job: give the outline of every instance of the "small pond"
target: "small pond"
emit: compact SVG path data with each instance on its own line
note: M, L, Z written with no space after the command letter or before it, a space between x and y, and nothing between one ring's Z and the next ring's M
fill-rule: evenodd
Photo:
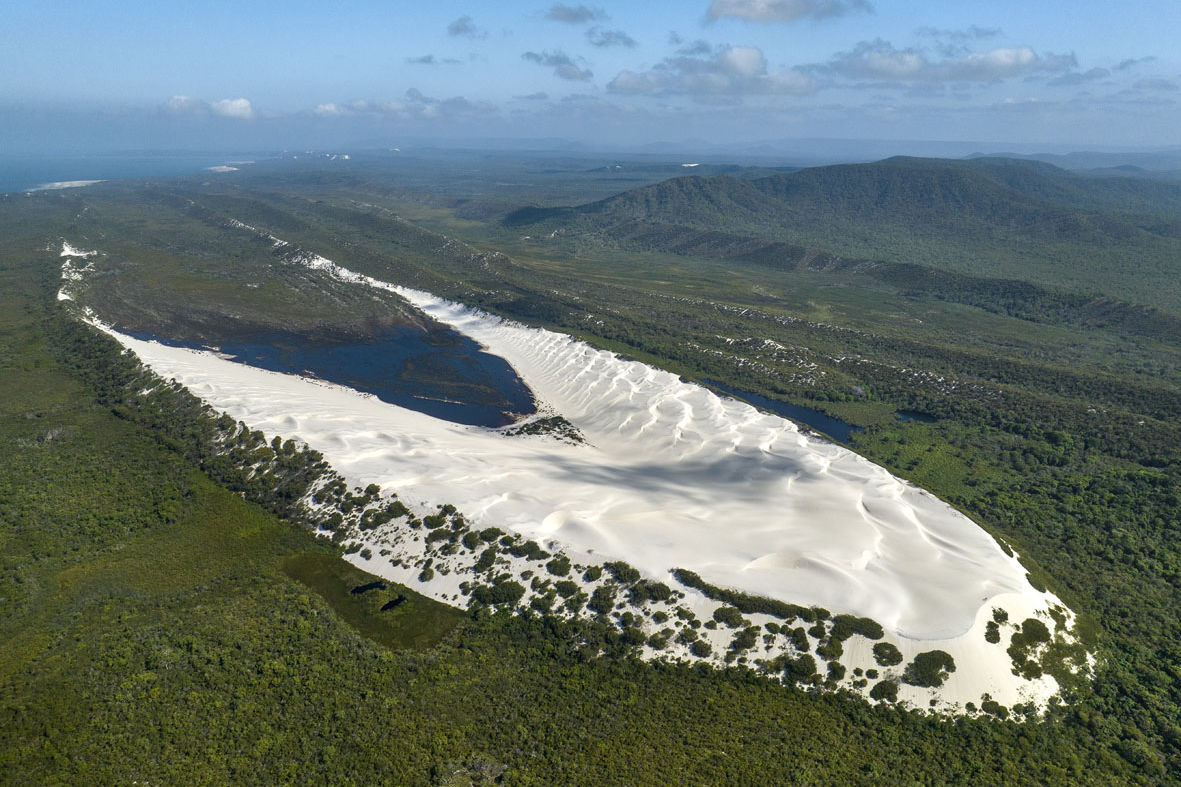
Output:
M772 399L712 380L702 380L709 386L746 402L758 408L803 424L839 442L848 443L853 433L863 429L833 417L819 410Z

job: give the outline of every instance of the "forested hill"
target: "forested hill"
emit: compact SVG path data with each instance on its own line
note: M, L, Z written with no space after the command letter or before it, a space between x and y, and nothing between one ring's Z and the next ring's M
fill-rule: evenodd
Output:
M731 237L732 244L716 244L711 257L732 257L726 245L749 245L752 239L781 243L838 256L912 264L990 279L1019 279L1059 292L1107 295L1181 314L1181 300L1172 286L1181 270L1181 184L1130 178L1081 176L1042 162L995 158L953 160L898 157L874 163L820 167L747 180L729 176L677 178L576 207L522 208L505 217L507 227L529 230L536 225L585 242L610 243L661 251L676 251L691 234L706 231Z
M575 208L523 209L507 216L508 224L526 224L541 220L582 218L598 224L638 220L722 229L753 228L766 232L791 229L791 222L867 221L942 227L959 232L976 228L1064 239L1077 239L1080 230L1093 239L1125 239L1138 230L1173 237L1181 235L1181 184L1113 177L1099 178L1077 175L1043 162L990 158L955 160L896 157L873 163L817 167L750 180L724 175L711 178L690 175L631 190Z

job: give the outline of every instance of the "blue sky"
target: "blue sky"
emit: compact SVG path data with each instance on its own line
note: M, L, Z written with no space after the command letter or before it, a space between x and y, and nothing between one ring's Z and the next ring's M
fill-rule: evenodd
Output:
M719 0L577 3L336 2L160 2L154 5L90 0L0 1L0 144L10 150L101 147L291 147L429 138L550 137L614 144L693 140L712 145L806 138L926 139L1068 147L1177 145L1181 126L1181 4L1178 0L989 2L861 0Z

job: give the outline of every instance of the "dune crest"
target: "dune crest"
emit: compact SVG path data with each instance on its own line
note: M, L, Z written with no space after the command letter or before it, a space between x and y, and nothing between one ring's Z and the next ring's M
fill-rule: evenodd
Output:
M501 429L462 425L405 409L343 386L243 365L208 352L142 341L104 327L162 376L174 378L213 406L265 433L304 440L353 485L378 484L421 512L452 503L474 527L502 527L587 565L622 559L648 577L680 587L672 569L687 569L714 586L876 620L906 660L938 647L965 667L937 692L903 683L897 696L920 707L955 709L982 698L1044 705L1059 687L1050 675L1027 679L1015 675L1004 645L984 637L997 607L1016 621L1029 617L1074 619L1053 595L1033 588L1022 565L980 527L946 503L843 447L802 432L796 425L642 363L629 361L558 333L517 324L426 293L355 274L313 254L299 261L353 283L395 291L428 315L459 330L510 363L538 400L538 415ZM379 530L359 538L390 560L352 555L350 561L391 580L410 583L446 603L464 605L460 586L470 569L418 579L423 543L416 535ZM566 419L582 441L544 434L511 434L524 424L558 415ZM868 670L876 665L871 641L856 638L848 642L844 662ZM686 604L706 619L719 604L687 587ZM710 632L724 651L726 633Z
M1025 578L1025 569L976 524L949 505L847 449L801 432L794 424L641 363L626 360L554 332L517 325L420 291L396 286L395 290L433 317L465 333L510 362L541 401L570 420L584 434L588 445L573 446L540 439L529 440L528 457L506 462L503 452L519 450L481 433L457 435L456 451L448 450L448 476L464 480L447 500L493 524L507 524L523 534L625 560L658 577L675 565L694 570L712 583L753 593L872 617L902 637L929 640L959 637L973 626L979 609L997 595L1016 594L1041 599ZM498 496L510 490L520 494L506 500Z
M390 285L349 273L348 279L397 291L428 314L468 335L511 363L547 410L562 414L584 434L584 445L535 436L507 438L495 430L463 426L393 406L345 388L260 370L207 355L119 337L159 373L176 378L216 406L264 432L299 437L318 449L345 477L395 490L407 501L453 504L478 523L511 528L525 536L559 544L573 553L624 559L651 576L665 577L674 566L693 570L712 583L760 595L872 617L902 638L937 641L965 634L992 597L1016 594L1039 606L1042 596L1026 581L1024 568L977 525L952 507L845 448L803 433L791 422L679 379L676 375L596 349L558 333L515 324L420 291Z

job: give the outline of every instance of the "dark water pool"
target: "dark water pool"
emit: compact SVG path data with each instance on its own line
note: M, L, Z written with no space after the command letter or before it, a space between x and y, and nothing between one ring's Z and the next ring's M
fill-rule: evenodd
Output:
M828 415L822 411L769 398L712 380L703 380L707 385L744 401L760 409L765 410L801 423L842 443L849 443L852 434L863 429Z
M413 328L395 328L379 337L355 342L326 342L296 334L268 333L221 345L218 349L240 363L274 371L311 376L378 396L383 401L460 424L496 427L514 422L516 417L537 412L533 395L506 360L483 350L478 343L456 332L428 334ZM198 347L202 345L167 340L150 334L136 333L135 337L178 346Z

